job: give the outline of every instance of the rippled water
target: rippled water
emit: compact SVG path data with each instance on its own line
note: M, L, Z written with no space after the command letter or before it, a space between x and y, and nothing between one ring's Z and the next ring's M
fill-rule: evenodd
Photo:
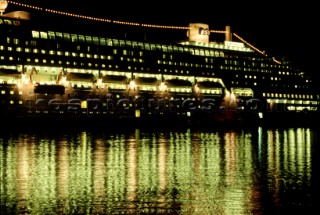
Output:
M54 131L45 130L37 131L7 131L0 134L1 214L227 214L281 214L289 212L293 214L307 213L318 209L319 185L320 181L318 175L320 164L318 129L312 128L269 128L257 127L248 129L194 129L164 130L128 129L124 131L107 129L95 131L94 129Z

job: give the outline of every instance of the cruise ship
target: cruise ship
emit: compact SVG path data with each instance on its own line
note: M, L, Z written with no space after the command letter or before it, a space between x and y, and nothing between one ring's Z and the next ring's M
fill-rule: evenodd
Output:
M33 21L31 13L24 11L16 11L5 13L5 0L2 0L2 11L0 17L0 116L9 120L60 120L64 122L74 122L80 120L96 122L113 123L123 120L141 121L146 120L164 120L168 123L181 122L207 122L211 123L253 121L298 121L312 119L319 110L319 94L312 79L305 73L295 68L286 60L278 60L255 47L231 30L230 25L221 30L211 30L206 23L191 23L185 27L163 26L89 18L85 23L94 23L92 29L99 23L104 30L90 30L82 25L70 26L48 24L43 20ZM170 34L162 32L176 31L183 32L181 39L170 39ZM81 20L84 16L77 16L73 19ZM152 37L152 32L159 37ZM51 13L61 13L45 10Z

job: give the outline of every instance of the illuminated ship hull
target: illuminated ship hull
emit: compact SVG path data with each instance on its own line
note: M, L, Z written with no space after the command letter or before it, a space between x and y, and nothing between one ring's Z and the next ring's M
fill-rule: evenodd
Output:
M57 119L64 121L91 120L102 122L115 122L121 119L140 120L166 120L173 122L231 122L279 119L279 116L286 116L288 120L301 115L305 119L306 113L318 113L319 96L312 85L312 80L299 71L295 70L286 62L280 62L256 49L236 35L232 34L229 27L222 32L225 38L222 43L210 42L212 33L206 24L193 23L187 28L188 40L177 43L158 41L135 40L125 37L114 37L98 34L94 36L71 30L59 31L38 25L34 25L30 20L18 19L7 16L0 16L0 88L1 116L10 119L38 120ZM231 41L234 35L240 42Z

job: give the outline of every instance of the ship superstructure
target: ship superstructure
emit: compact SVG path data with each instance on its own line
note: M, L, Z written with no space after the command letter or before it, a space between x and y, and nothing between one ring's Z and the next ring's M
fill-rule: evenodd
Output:
M210 41L213 33L207 24L199 23L191 23L186 27L187 39L175 42L157 42L144 39L138 40L97 35L90 33L80 33L72 29L65 31L54 30L47 26L34 25L28 13L19 11L0 16L0 90L1 112L13 116L60 116L109 118L126 117L169 117L177 116L187 118L197 117L217 119L221 120L239 116L239 112L245 116L254 115L262 117L267 114L275 112L297 113L302 112L317 112L319 105L319 95L313 87L312 79L305 76L303 72L293 69L288 62L281 62L260 51L232 32L230 26L216 32L225 35L222 42Z

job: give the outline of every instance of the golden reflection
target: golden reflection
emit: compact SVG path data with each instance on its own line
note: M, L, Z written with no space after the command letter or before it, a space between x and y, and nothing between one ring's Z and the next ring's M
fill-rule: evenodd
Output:
M68 176L69 170L69 161L68 148L67 141L65 140L58 140L56 144L57 144L57 178L58 194L59 198L63 201L67 199L68 197L68 190L69 174ZM66 211L64 211L64 207L61 207L62 211L60 212L66 213Z
M280 141L278 140L280 139L278 130L272 131L274 130L271 130L267 131L267 143L268 163L268 168L270 180L274 181L274 185L272 188L274 193L273 196L273 201L276 206L279 202L279 194L280 184L279 177L281 174L277 165L278 155L277 149L279 145Z
M134 211L136 204L135 205L136 197L136 192L138 184L137 183L137 160L138 162L137 155L137 145L139 145L140 137L140 133L139 129L135 129L135 139L131 139L128 143L128 193L129 207L130 211Z
M95 193L94 194L95 201L99 202L99 203L104 201L105 197L105 192L104 194L105 188L105 170L107 167L105 166L105 162L106 158L104 148L105 150L105 143L102 139L98 139L95 141L94 162L94 175L93 180ZM104 210L104 205L102 204L97 204L97 206L95 212L99 214L103 214Z
M232 133L228 133L225 135L225 139L226 145L225 144L226 162L226 172L228 173L227 176L227 183L232 183L235 181L236 165L236 154L235 156L236 150L236 137L234 132L230 132Z
M190 130L182 132L141 132L140 128L129 134L109 133L103 136L96 133L80 132L61 137L46 137L26 134L9 139L0 138L1 190L1 199L11 212L38 214L65 214L72 213L119 214L129 212L133 214L146 213L201 214L262 214L266 201L274 207L280 207L286 192L303 188L310 189L312 173L312 130L304 128L280 129L267 129L259 127L258 131L227 131L197 132Z
M22 208L22 209L27 207L27 202L29 198L29 195L30 187L28 186L29 182L29 173L31 165L31 163L29 163L29 156L27 147L27 143L25 143L25 140L21 139L21 141L17 147L17 166L16 168L17 172L17 176L16 181L17 179L17 185L18 199L19 199L17 208Z
M159 139L159 190L160 194L159 199L159 209L160 207L159 213L165 213L165 210L162 208L165 208L167 199L166 198L167 178L167 173L166 175L167 167L166 169L167 163L167 139L161 135Z

